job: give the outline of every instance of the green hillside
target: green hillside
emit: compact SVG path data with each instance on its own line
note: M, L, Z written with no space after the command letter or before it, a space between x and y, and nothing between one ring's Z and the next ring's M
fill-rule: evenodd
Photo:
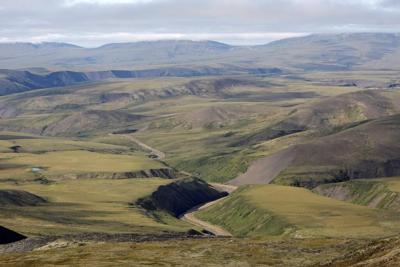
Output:
M215 205L196 214L198 217L222 226L240 236L280 236L301 238L334 237L369 238L395 234L399 232L398 214L395 212L381 211L320 196L306 189L273 185L264 185L260 186L248 186L234 193L230 198L220 202Z
M67 180L56 182L46 185L35 183L25 183L18 185L0 183L0 189L11 189L24 190L45 198L49 202L36 206L19 207L4 205L0 205L1 214L0 219L0 224L30 236L35 235L45 235L87 232L109 232L114 233L129 232L148 233L166 230L184 231L188 226L178 221L173 222L180 227L174 227L159 223L144 214L141 209L131 206L137 199L146 195L157 189L158 186L166 184L169 180L157 179L127 179L121 180L99 179L86 179L84 180Z

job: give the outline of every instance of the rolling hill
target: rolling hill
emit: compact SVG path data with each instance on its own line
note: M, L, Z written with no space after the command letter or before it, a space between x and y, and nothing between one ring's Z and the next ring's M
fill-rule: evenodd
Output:
M273 185L256 186L252 185L238 190L229 198L222 201L211 207L196 213L199 217L222 226L240 236L279 236L305 238L326 236L335 237L362 237L381 236L393 230L399 226L397 222L398 213L372 209L313 194L308 189ZM388 221L387 227L384 231L381 224L384 221Z
M251 66L262 67L273 67L312 71L329 71L363 69L386 70L399 70L398 58L400 54L400 35L392 33L350 33L348 34L319 34L276 41L265 45L253 46L233 46L212 41L180 41L170 40L164 41L108 44L94 48L84 48L69 44L57 43L32 44L28 43L12 43L0 45L0 68L7 69L47 68L54 71L66 70L85 71L119 69L131 70L136 69L153 69L170 66L191 67L226 68L232 66L249 68Z
M55 69L94 69L98 70L110 67L117 68L122 68L145 65L148 66L167 65L171 65L184 62L199 61L212 57L225 55L236 48L225 44L211 41L179 41L171 40L169 41L141 42L133 43L119 43L107 44L100 47L92 48L84 48L69 44L61 43L44 43L40 44L24 43L9 43L0 45L0 56L2 59L2 67L14 69L38 67L39 66ZM27 60L28 56L31 60Z
M233 180L232 184L279 183L300 186L313 187L321 183L340 181L352 179L399 176L399 152L398 141L400 115L387 116L358 124L310 141L292 146L265 158L259 159L250 167L246 173Z
M395 33L345 33L341 34L318 34L302 37L279 40L261 47L261 53L264 57L260 61L265 60L269 56L273 56L269 62L275 63L278 66L289 66L302 69L308 71L313 71L364 69L394 69L398 68L393 59L399 55L400 49L400 35Z
M276 41L265 45L247 47L233 46L211 41L165 41L110 44L95 48L84 48L68 44L58 43L45 43L41 44L19 43L0 44L0 95L20 92L42 88L65 86L81 82L90 82L113 78L129 78L186 77L216 75L238 75L242 74L263 75L279 74L291 72L319 71L376 70L382 71L399 70L398 59L400 55L400 38L398 34L369 33L359 33L355 34L324 34L293 38ZM387 87L394 87L400 83L396 80L388 83ZM357 81L346 81L345 85L355 85Z
M24 71L4 69L0 70L0 96L46 88L62 87L84 83L96 82L104 80L115 79L144 78L173 77L185 77L208 76L212 75L216 76L227 75L239 75L247 74L262 75L266 76L271 75L279 75L284 72L279 68L225 67L215 67L201 66L199 67L170 67L141 70L120 70L98 71L85 72L69 71L60 71L43 73L37 74L30 71Z

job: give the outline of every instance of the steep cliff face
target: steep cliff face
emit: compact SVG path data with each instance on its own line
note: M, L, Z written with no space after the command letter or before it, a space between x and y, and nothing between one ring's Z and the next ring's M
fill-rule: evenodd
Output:
M219 191L205 182L197 178L185 178L169 184L167 185L161 186L149 196L138 200L136 204L150 211L162 210L167 212L176 217L178 217L183 213L198 205L218 199L227 195L228 193Z
M26 237L22 235L4 227L0 226L0 244L6 244L22 240L26 238Z

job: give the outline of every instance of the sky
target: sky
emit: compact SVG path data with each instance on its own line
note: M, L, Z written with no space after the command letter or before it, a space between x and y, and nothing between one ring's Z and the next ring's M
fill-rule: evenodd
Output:
M88 47L94 47L107 43L170 39L213 40L236 45L245 45L262 44L279 39L315 33L372 32L400 32L400 0L0 0L0 42L66 42Z

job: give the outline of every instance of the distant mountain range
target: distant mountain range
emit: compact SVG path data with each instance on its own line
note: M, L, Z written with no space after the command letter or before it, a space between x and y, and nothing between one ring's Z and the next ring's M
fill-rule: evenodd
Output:
M279 68L304 71L323 70L329 71L359 69L390 70L400 70L400 34L384 33L354 33L350 34L321 34L280 40L265 45L253 46L233 46L213 41L179 41L175 40L163 41L107 44L96 48L85 48L70 44L62 43L43 43L39 44L25 43L6 43L0 44L0 69L26 69L40 71L42 67L53 71L64 70L87 71L109 70L113 69L136 70L163 68L173 66L196 68L202 67L213 68L239 67L246 68L264 67L269 68Z
M225 44L211 41L202 41L198 42L190 41L157 41L153 42L121 43L107 44L97 48L85 48L69 44L61 43L44 43L40 44L22 43L8 43L0 44L0 68L9 69L14 69L44 67L53 70L86 70L137 69L146 66L146 68L164 65L189 64L191 65L197 61L205 61L231 53L235 48Z

